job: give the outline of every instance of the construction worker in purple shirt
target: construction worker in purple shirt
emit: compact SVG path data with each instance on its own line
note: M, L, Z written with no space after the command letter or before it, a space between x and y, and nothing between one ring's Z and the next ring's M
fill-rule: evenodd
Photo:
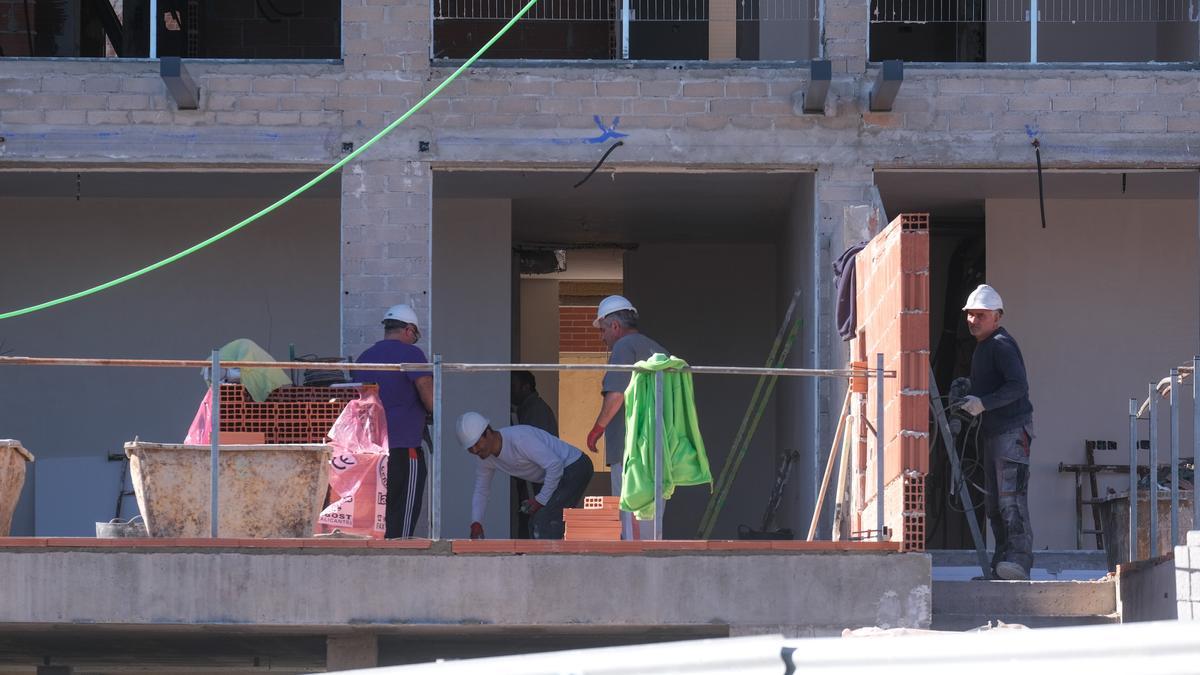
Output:
M351 371L356 382L379 384L380 398L386 414L389 448L387 471L386 538L407 538L413 535L420 511L427 474L426 456L421 446L427 413L433 409L432 373L411 371ZM420 338L417 315L409 305L399 304L388 309L383 318L384 338L363 352L357 360L361 363L429 363L424 353L416 344Z
M990 577L1008 580L1027 580L1033 563L1032 530L1028 507L1028 493L1030 450L1033 433L1033 408L1028 396L1029 387L1022 353L1015 340L1000 324L1004 309L1001 297L990 285L980 285L969 296L963 309L967 314L968 329L977 342L971 363L970 394L959 404L961 409L979 419L986 492L986 512L996 541Z

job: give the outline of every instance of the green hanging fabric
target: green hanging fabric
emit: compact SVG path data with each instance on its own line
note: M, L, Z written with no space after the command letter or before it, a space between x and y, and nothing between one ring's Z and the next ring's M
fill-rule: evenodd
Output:
M663 497L670 500L676 486L709 485L711 490L713 481L695 410L692 376L690 372L676 370L688 366L683 360L663 354L655 354L648 359L635 364L640 370L634 372L625 394L624 410L626 427L620 508L634 513L637 518L644 520L655 518L655 373L663 370L663 419L664 455Z
M291 384L291 379L283 368L250 368L241 370L241 382L255 402L264 402L274 389ZM220 349L219 356L222 361L253 361L262 362L275 360L269 353L250 339L242 338L232 341Z

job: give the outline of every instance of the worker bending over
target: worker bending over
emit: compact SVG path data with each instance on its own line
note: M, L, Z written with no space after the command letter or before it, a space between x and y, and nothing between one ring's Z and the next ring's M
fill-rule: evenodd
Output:
M963 400L962 409L974 416L982 416L980 426L986 494L986 512L996 541L990 576L1006 580L1027 580L1033 563L1032 532L1028 507L1028 490L1033 408L1028 396L1028 383L1022 353L1014 338L999 324L1004 312L1001 297L991 286L981 285L969 295L965 308L969 332L978 341L972 357L970 395Z
M540 429L531 426L517 425L494 430L484 416L475 412L467 412L458 419L456 429L458 438L466 450L479 458L472 504L471 539L484 537L482 522L493 476L497 469L517 478L540 484L538 494L522 503L522 511L529 515L531 536L535 539L562 539L564 534L563 509L577 506L593 474L592 463L580 450Z

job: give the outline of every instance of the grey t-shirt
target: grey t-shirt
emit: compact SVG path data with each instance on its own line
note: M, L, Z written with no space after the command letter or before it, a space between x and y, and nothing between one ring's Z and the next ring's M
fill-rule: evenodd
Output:
M670 354L667 350L651 338L641 333L632 333L621 338L614 344L608 363L618 365L631 365L639 361L645 360L656 353ZM625 437L624 408L622 408L605 429L606 461L608 465L622 463ZM613 392L624 393L632 377L632 372L614 371L605 373L602 383L602 394Z

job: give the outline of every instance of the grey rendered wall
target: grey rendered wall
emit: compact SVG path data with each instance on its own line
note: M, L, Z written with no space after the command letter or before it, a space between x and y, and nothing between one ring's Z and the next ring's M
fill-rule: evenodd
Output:
M776 255L771 245L645 245L626 255L624 291L639 311L641 328L674 354L695 365L761 365L769 351L775 332ZM755 381L751 376L697 375L694 381L700 425L715 479L722 466L751 397ZM756 525L765 507L773 475L776 426L774 409L767 408L713 536L717 538L734 538L738 523ZM678 490L669 505L664 525L666 538L693 538L710 493L706 487L694 487Z
M816 447L814 399L817 381L806 378L780 378L777 382L774 401L778 414L776 428L778 449L797 449L801 454L792 471L784 505L779 511L779 527L791 527L794 531L806 530L815 502L815 494L828 447ZM795 312L805 321L784 365L797 368L814 367L815 347L812 338L812 319L818 293L812 270L813 247L816 238L815 225L814 181L812 176L804 176L799 179L778 254L779 258L777 309L774 330L778 330L794 292L800 289L801 297Z
M1148 383L1166 375L1170 367L1190 360L1197 349L1197 308L1196 202L1184 200L1141 201L1112 199L1046 201L1047 229L1040 229L1037 200L988 200L986 204L988 281L1000 292L1007 308L1003 323L1020 343L1027 367L1035 418L1030 503L1036 548L1074 548L1073 506L1073 488L1069 475L1057 473L1058 462L1082 462L1084 439L1115 439L1122 450L1097 461L1126 462L1128 442L1128 398L1145 398ZM1164 449L1169 438L1165 405L1158 434ZM1190 415L1181 415L1181 439L1191 440ZM1190 395L1185 393L1183 405L1190 410Z
M521 293L520 360L527 363L559 363L559 314L558 281L553 279L521 279L520 284ZM558 414L558 372L534 372L539 396Z
M511 202L507 200L435 199L433 209L433 281L431 293L432 324L436 331L429 354L440 353L446 362L509 363L511 355ZM443 537L464 538L468 535L475 472L478 460L463 449L455 436L455 422L462 413L471 410L484 414L496 427L507 426L509 417L509 374L501 373L447 374L443 394ZM488 510L483 526L493 536L508 532L508 479L497 475L493 480Z
M301 353L338 354L338 199L301 199L214 246L149 275L85 299L0 323L0 350L28 356L150 358L207 358L213 349L241 336L254 340L278 359L287 359L289 342ZM36 455L13 530L13 534L94 535L94 523L114 517L121 463L105 460L135 436L148 441L181 442L205 390L197 370L91 368L7 367L0 374L0 436L18 438ZM262 207L261 201L246 199L85 199L11 198L0 201L0 308L22 307L86 288L129 272L181 250ZM127 499L122 516L136 514L136 501Z

